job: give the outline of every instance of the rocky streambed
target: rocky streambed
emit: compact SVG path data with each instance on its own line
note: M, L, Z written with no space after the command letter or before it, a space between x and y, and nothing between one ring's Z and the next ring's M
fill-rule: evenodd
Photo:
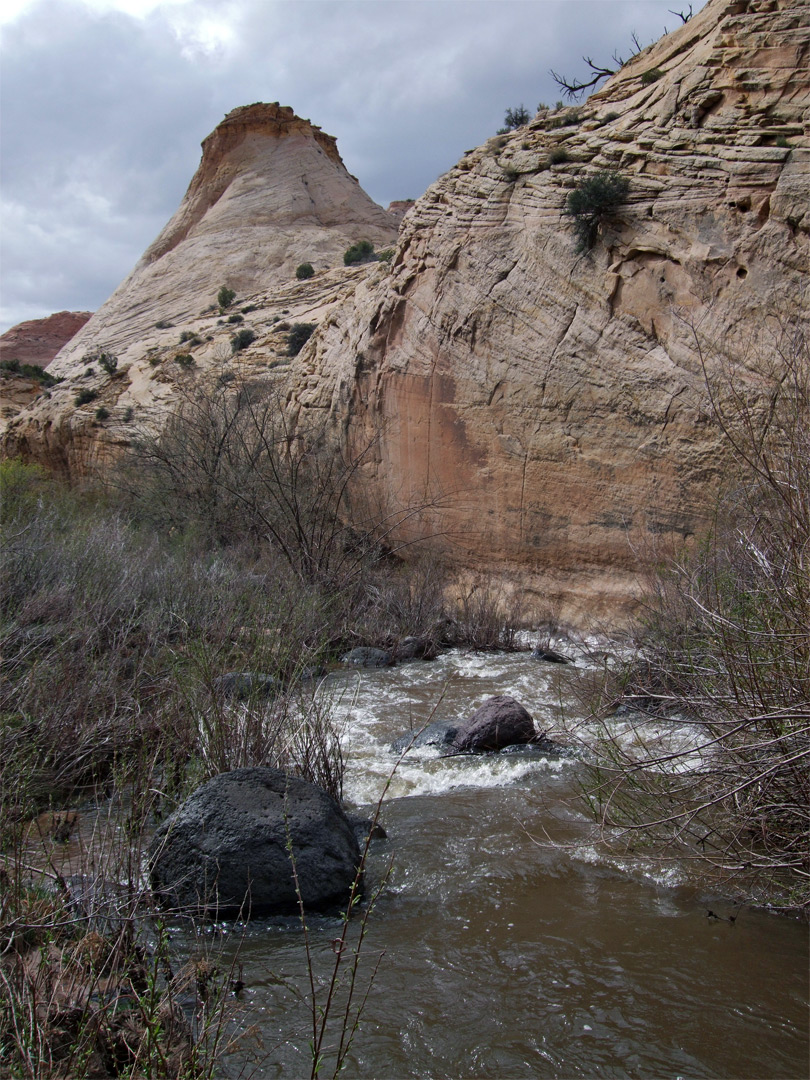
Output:
M479 654L451 651L434 660L330 674L318 692L331 697L344 725L347 803L359 814L368 814L385 789L382 817L388 837L371 845L367 885L391 874L371 916L358 969L358 984L364 988L381 955L358 1035L347 1059L346 1076L495 1077L650 1076L793 1077L805 1074L808 1049L808 931L801 923L735 904L691 880L687 872L642 859L622 860L600 849L576 793L582 765L576 754L555 752L582 718L576 688L590 662L580 657L575 665L543 664L525 654ZM256 1075L284 1077L309 1075L310 987L299 921L292 915L226 927L224 953L239 965L245 1025L255 1024L265 1048ZM418 741L398 760L397 740L430 724L435 733L455 724L492 696L512 696L524 705L553 742L482 755L448 754L441 738ZM341 919L314 913L307 921L315 979L331 977ZM338 1043L343 999L337 995L325 1043ZM360 922L354 919L347 940L350 950L359 944ZM226 1065L236 1076L247 1060L240 1051ZM649 735L679 739L677 724Z

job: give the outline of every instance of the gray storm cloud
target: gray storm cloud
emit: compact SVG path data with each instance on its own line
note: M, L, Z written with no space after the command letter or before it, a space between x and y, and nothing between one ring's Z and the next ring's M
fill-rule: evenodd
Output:
M523 103L530 109L561 96L548 71L584 72L583 53L608 63L614 50L629 56L633 31L644 45L680 22L668 9L672 0L598 0L378 2L270 2L250 0L159 7L144 17L98 12L71 0L49 0L31 5L4 27L2 47L2 261L0 328L62 309L94 309L113 291L176 208L199 161L199 143L231 108L255 101L281 101L336 136L346 165L378 203L419 195L467 149L482 142L501 125L506 107Z

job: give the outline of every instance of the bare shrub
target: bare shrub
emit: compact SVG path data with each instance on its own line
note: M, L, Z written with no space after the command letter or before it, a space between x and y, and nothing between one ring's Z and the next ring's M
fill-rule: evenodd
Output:
M501 585L479 575L471 584L462 588L450 613L453 624L452 633L456 643L466 645L477 650L507 650L519 648L517 636L525 621L524 606L520 594L511 594Z
M724 435L734 466L711 529L698 546L661 569L650 596L639 638L640 652L608 690L644 713L676 718L681 732L692 731L685 744L673 725L663 744L652 745L639 722L634 738L617 735L617 723L608 719L598 746L588 795L602 824L619 827L628 843L646 842L747 880L753 894L779 904L807 907L810 903L810 580L807 562L810 545L810 360L807 342L795 324L787 324L769 342L761 336L748 365L707 378L716 420ZM702 356L705 346L696 333L695 343Z
M353 451L333 440L325 423L291 423L276 397L237 378L224 387L188 389L179 409L159 437L145 435L136 442L117 482L141 517L160 528L205 530L214 541L226 544L248 539L258 548L269 547L301 581L320 584L332 591L350 588L367 567L401 546L400 528L433 503L400 506L391 498L385 506L369 497L362 482L363 469L373 455L376 438Z

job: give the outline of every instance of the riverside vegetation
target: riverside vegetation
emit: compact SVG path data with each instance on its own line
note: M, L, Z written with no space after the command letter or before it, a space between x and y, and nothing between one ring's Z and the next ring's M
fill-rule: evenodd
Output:
M75 492L19 460L3 462L3 680L0 684L0 787L3 863L0 872L0 1065L9 1076L211 1076L233 1045L238 967L218 964L204 926L192 957L180 963L142 878L143 855L155 825L206 778L243 765L272 765L313 781L340 799L344 764L335 716L309 692L302 676L358 644L393 646L407 634L474 648L514 648L520 608L504 612L504 598L482 581L448 604L445 571L435 556L402 560L407 525L417 516L429 519L433 501L417 506L371 505L358 482L373 445L337 454L321 428L290 430L277 403L235 380L184 397L174 419L159 437L142 435L105 488ZM592 745L584 791L611 842L693 860L752 885L752 894L791 908L808 908L808 734L810 730L810 595L806 562L810 538L808 353L802 337L788 328L771 351L760 352L755 398L732 377L709 382L716 416L738 466L719 504L714 528L698 547L662 565L650 591L636 658L603 685L604 736ZM644 714L677 715L696 735L688 747L660 753L618 740L607 708L619 699ZM229 670L267 672L281 689L270 701L250 696L237 711L223 702L217 679ZM312 985L313 1071L325 1051L322 990ZM359 1017L338 1014L339 1059ZM94 822L91 833L71 839L83 816Z
M638 630L636 657L606 679L601 699L604 726L584 788L595 815L618 844L629 850L653 849L663 857L693 861L751 895L788 909L810 913L810 527L810 348L798 324L784 321L762 329L751 342L746 366L709 375L707 344L693 327L696 352L702 360L714 419L722 433L731 463L711 527L697 544L665 560L658 558ZM618 699L640 718L669 717L692 732L685 742L658 747L618 738L609 716Z
M245 386L190 397L160 439L143 438L106 489L71 491L36 467L11 459L0 466L3 499L2 680L0 684L0 943L0 1071L10 1076L211 1076L232 1044L237 970L216 963L209 932L199 927L198 948L186 962L178 961L143 877L144 854L154 827L205 779L240 766L272 765L316 783L339 800L344 766L336 721L301 678L357 644L394 644L409 633L490 648L509 645L496 593L484 584L463 594L457 610L444 605L443 568L431 559L406 569L396 553L396 531L417 508L379 508L358 500L351 484L365 457L328 453L320 431L291 433L281 422L275 402L258 402ZM251 696L235 709L220 695L218 678L231 669L269 673L281 690L272 700ZM313 1066L327 1053L327 1017L338 984L337 971L325 990L312 986ZM343 1060L359 1018L350 993L345 1013L332 1008L338 1062ZM357 986L356 960L337 956Z

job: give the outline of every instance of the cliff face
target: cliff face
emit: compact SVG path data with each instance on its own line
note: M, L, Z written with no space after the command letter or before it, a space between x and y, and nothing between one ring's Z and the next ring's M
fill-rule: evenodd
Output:
M409 498L431 490L448 498L436 524L463 565L512 568L570 616L614 612L634 595L640 554L681 542L706 522L718 473L718 432L709 417L700 353L713 371L724 360L746 379L746 356L773 315L804 317L810 222L808 192L808 6L795 0L712 0L695 18L636 57L581 108L540 114L529 125L469 153L419 200L404 219L391 274L376 293L336 314L297 366L295 397L301 406L329 410L359 441L375 430L382 433L374 481ZM601 228L592 252L577 254L572 219L563 212L569 191L599 170L616 170L630 181L628 201Z
M443 498L428 524L462 566L511 571L570 618L611 615L633 602L639 556L683 542L707 521L722 465L719 434L711 416L702 370L732 369L745 391L756 392L755 356L779 317L808 321L804 290L810 265L808 5L804 0L711 0L696 17L633 59L582 107L540 113L530 124L471 151L404 214L392 263L345 269L341 253L357 238L388 246L395 236L391 217L368 199L344 169L331 138L279 106L255 105L233 111L203 145L203 161L180 208L130 276L50 367L66 380L10 424L5 447L77 474L104 461L132 436L132 422L158 429L181 395L231 362L229 313L240 310L256 341L234 359L248 377L283 389L293 417L303 411L330 417L339 436L357 444L379 437L365 479L391 499ZM578 253L566 196L602 169L615 171L630 181L628 199L602 222L591 252ZM279 328L300 319L319 327L297 359L288 360ZM86 371L85 353L98 344L118 352L119 369L112 377ZM239 294L225 318L209 305L223 282ZM74 406L76 391L87 386L99 393L90 409ZM312 261L316 277L298 283L294 267ZM174 361L181 348L193 357L189 367ZM99 403L112 414L102 423L93 417Z

